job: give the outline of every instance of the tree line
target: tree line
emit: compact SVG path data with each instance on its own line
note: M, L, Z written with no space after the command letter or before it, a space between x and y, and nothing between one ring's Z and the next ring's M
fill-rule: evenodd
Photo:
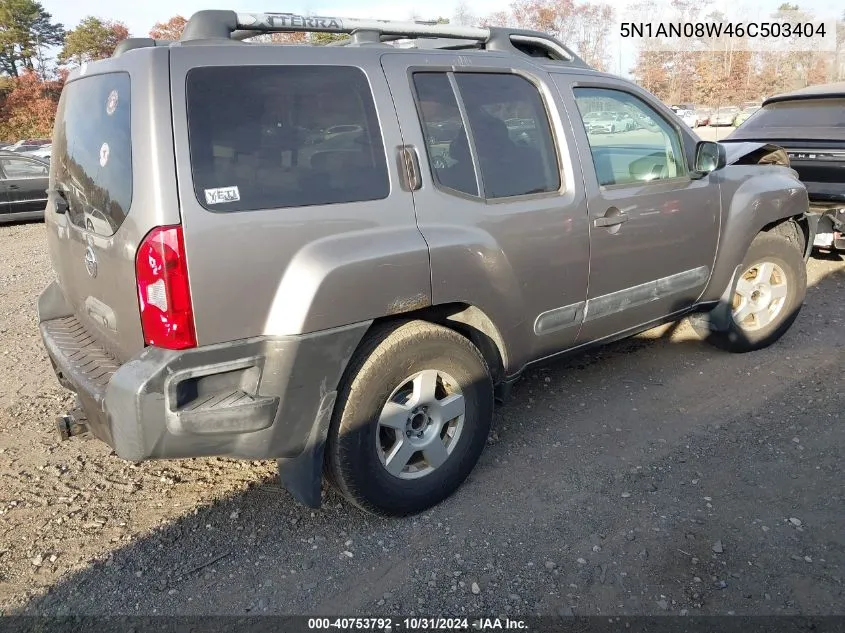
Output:
M836 23L837 47L835 51L811 50L775 50L759 51L749 50L741 39L724 36L696 38L675 50L659 44L655 39L643 39L631 71L637 83L669 103L695 103L709 106L739 105L745 102L758 102L768 96L803 87L845 79L845 12ZM712 10L710 0L672 0L670 7L672 18L664 17L661 21L726 23L730 20L720 11ZM797 4L784 3L771 15L761 19L809 22L818 19L812 11L804 10ZM656 6L653 0L644 0L633 6L632 14L639 16L655 15Z
M51 136L58 97L71 67L111 56L119 43L131 35L125 23L97 16L85 16L73 29L66 29L36 0L0 0L0 140ZM674 51L653 39L641 40L634 58L620 61L637 82L666 102L691 102L705 105L738 104L790 89L845 78L842 52L752 52L736 46L736 41L725 38L699 38L698 46L687 45ZM592 66L603 71L615 66L610 50L615 40L613 30L620 11L617 5L599 1L555 0L513 0L508 10L487 15L474 15L464 0L459 0L450 18L438 17L434 21L464 25L497 26L507 25L546 32L560 39ZM672 19L683 21L724 21L728 18L711 8L712 0L671 0L669 7ZM636 0L623 10L627 18L643 22L666 21L670 15L653 0ZM275 42L325 44L345 36L329 34L301 33L274 33L256 39ZM154 25L147 35L157 39L178 40L188 20L178 14ZM794 4L783 4L772 17L795 11L810 21L816 16ZM838 25L840 46L845 46L845 13ZM49 51L59 49L55 60L46 58Z

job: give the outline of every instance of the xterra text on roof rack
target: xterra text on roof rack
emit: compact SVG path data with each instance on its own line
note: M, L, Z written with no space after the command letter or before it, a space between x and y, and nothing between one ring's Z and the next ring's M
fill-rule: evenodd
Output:
M665 105L633 83L591 69L563 44L540 32L203 10L192 17L180 42L125 41L113 57L73 71L64 90L57 117L46 222L56 279L41 295L38 307L41 333L60 382L78 394L79 409L60 419L64 435L87 429L128 460L221 455L252 459L278 459L282 481L299 500L317 506L324 473L349 500L372 512L398 516L421 511L449 496L473 469L489 435L494 402L528 366L691 315L698 332L722 348L741 353L770 345L783 335L800 311L806 287L804 259L812 239L806 220L807 191L775 149L752 143L730 159L720 144L700 142ZM331 46L257 44L244 41L257 34L289 30L348 32L350 38ZM623 124L602 135L589 133L583 121L592 112L610 113Z

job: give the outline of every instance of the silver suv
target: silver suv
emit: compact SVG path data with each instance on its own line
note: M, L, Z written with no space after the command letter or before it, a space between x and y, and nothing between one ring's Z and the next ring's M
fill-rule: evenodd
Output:
M73 70L62 93L54 134L46 224L56 278L37 302L41 334L60 383L78 394L78 407L58 420L63 436L89 431L126 460L215 456L278 460L281 480L299 501L318 507L324 474L350 501L371 512L395 516L420 512L449 496L474 468L489 435L494 402L530 366L688 316L706 339L738 353L769 346L789 328L805 299L808 195L778 148L754 143L731 147L700 141L667 106L629 81L594 71L560 42L540 32L202 10L193 16L179 42L130 39L110 58ZM277 31L324 31L351 35L332 46L282 45L244 40ZM621 112L638 123L611 135L589 133L584 123L590 112Z

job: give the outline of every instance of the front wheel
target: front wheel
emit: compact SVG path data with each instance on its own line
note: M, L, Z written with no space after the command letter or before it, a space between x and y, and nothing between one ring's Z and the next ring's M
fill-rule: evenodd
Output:
M336 404L327 444L326 468L329 481L352 503L371 513L388 516L405 516L423 511L450 496L463 482L477 463L489 435L493 412L493 388L489 369L482 355L470 341L453 330L423 321L411 321L398 326L388 326L369 335L350 365Z
M806 267L802 254L796 246L782 236L769 233L761 233L753 241L741 266L742 272L734 285L730 323L725 331L712 331L704 326L691 322L699 336L718 347L727 351L740 353L758 350L770 346L782 337L796 319L802 307L806 291L807 278Z

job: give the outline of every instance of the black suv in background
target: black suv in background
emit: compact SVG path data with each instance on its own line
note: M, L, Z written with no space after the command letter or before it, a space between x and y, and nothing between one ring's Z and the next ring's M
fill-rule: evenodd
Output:
M770 142L784 148L788 153L790 162L807 188L814 219L818 224L814 246L827 249L845 250L845 81L809 87L770 97L763 102L763 106L723 141L757 141Z

